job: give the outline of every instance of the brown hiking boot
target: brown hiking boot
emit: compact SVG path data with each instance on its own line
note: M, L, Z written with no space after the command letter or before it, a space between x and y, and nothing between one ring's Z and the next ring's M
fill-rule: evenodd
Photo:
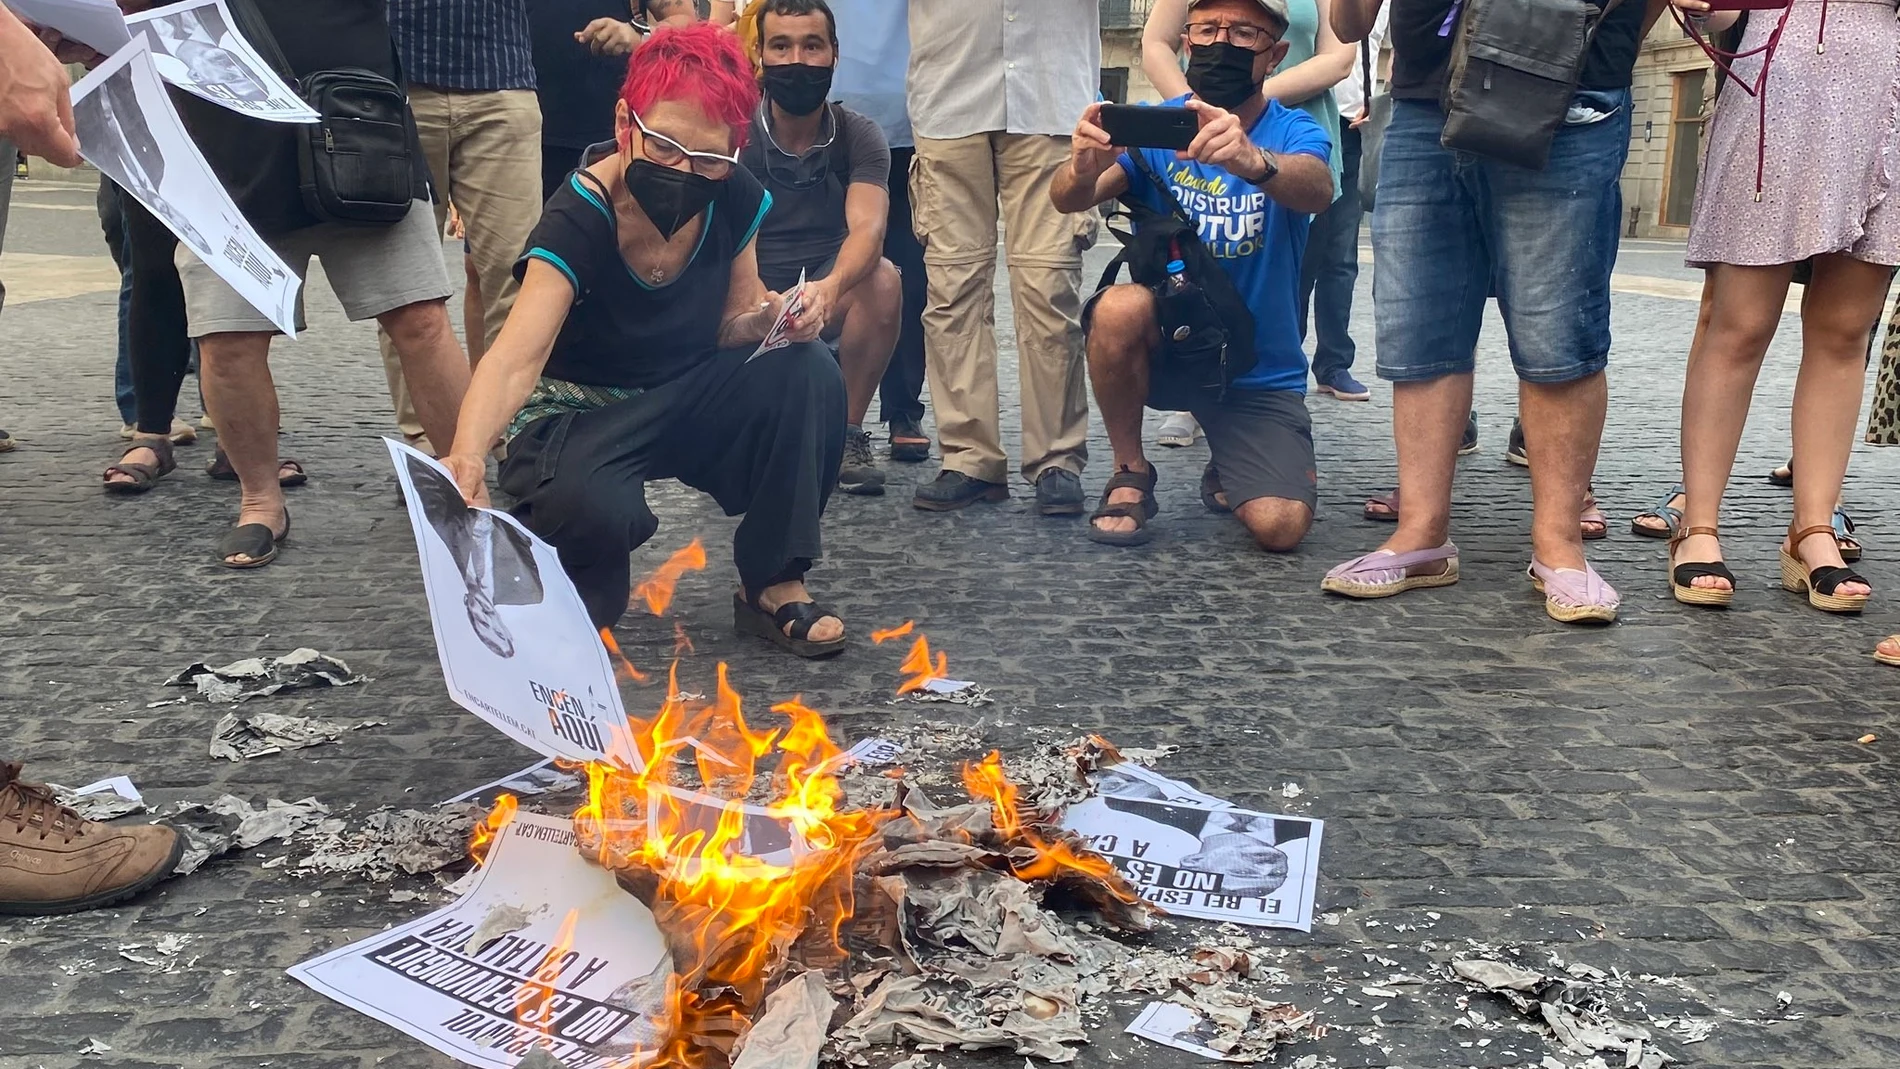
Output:
M19 781L20 763L0 762L0 914L39 915L68 913L104 906L143 891L171 875L186 846L183 835L164 825L118 826L91 821L60 805L48 787Z

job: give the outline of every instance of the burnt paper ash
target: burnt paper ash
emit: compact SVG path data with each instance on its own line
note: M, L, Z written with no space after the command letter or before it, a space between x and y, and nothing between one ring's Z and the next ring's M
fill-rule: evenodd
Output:
M345 732L386 725L378 721L366 721L355 724L265 712L243 714L232 712L223 716L215 727L209 746L209 754L212 758L238 762L291 750L307 748L336 742Z
M204 662L193 663L164 682L166 686L194 686L200 695L215 703L237 703L291 689L351 686L368 679L351 671L345 662L310 648L299 648L283 656L270 658L256 657L243 659L215 668Z
M1521 949L1505 948L1475 953L1451 961L1452 976L1469 990L1499 996L1521 1016L1542 1024L1552 1042L1568 1055L1590 1057L1607 1053L1630 1069L1658 1069L1677 1060L1656 1045L1648 1028L1619 1020L1607 982L1610 975L1586 965L1564 963L1552 956L1550 972L1525 966Z

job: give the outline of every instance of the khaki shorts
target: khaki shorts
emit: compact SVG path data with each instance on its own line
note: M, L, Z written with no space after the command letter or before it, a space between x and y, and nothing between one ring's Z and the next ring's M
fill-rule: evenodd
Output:
M431 203L418 199L402 221L383 228L325 223L281 235L270 241L271 246L300 279L306 278L310 259L314 256L322 263L328 281L351 321L370 319L413 303L447 298L453 292ZM189 334L193 339L220 333L278 332L278 328L181 242L177 247L176 262L185 293ZM295 313L299 330L304 328L304 300L300 292Z

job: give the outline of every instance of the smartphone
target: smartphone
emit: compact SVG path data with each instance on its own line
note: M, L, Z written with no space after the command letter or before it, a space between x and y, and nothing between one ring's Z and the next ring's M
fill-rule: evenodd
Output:
M1192 109L1178 106L1150 106L1107 103L1100 110L1100 124L1114 145L1122 147L1183 150L1189 147L1199 130L1198 117Z

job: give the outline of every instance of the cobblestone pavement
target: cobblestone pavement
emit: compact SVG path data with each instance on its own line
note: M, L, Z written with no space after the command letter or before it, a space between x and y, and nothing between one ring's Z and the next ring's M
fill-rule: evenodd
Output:
M1628 292L1616 299L1612 424L1595 487L1615 522L1591 555L1626 597L1622 623L1584 631L1548 622L1522 572L1527 551L1528 477L1501 460L1514 397L1500 330L1486 334L1479 383L1483 450L1462 463L1455 525L1466 573L1458 586L1365 605L1321 596L1323 570L1376 544L1386 530L1358 518L1362 499L1393 484L1386 386L1367 405L1312 400L1323 483L1320 520L1300 553L1268 557L1195 501L1204 446L1160 454L1161 538L1135 552L1089 545L1078 523L1032 517L1023 487L1009 504L938 516L913 512L907 494L935 465L895 468L889 497L834 499L817 587L863 631L914 617L959 674L995 689L984 735L1005 751L1046 735L1102 731L1124 745L1180 745L1159 768L1246 807L1299 810L1328 820L1319 899L1340 923L1259 935L1294 978L1287 996L1318 1009L1334 1031L1293 1051L1356 1066L1545 1066L1557 1052L1536 1036L1453 1027L1455 992L1436 984L1392 1000L1359 995L1377 953L1421 972L1473 939L1520 942L1571 961L1686 980L1717 1027L1704 1043L1663 1045L1687 1065L1878 1069L1900 1064L1900 848L1893 844L1896 673L1868 659L1876 638L1897 629L1896 454L1857 450L1847 494L1871 546L1863 569L1882 593L1864 619L1826 618L1775 584L1775 548L1790 502L1760 475L1785 457L1796 344L1790 318L1759 391L1725 525L1742 592L1727 614L1687 611L1666 598L1662 543L1630 537L1625 520L1674 480L1677 397L1694 304ZM379 443L391 423L371 329L348 324L319 284L306 340L282 345L274 365L286 409L285 449L312 471L284 558L258 574L216 568L209 550L236 508L233 490L199 475L209 443L182 450L182 469L141 499L105 498L96 479L119 446L110 402L114 299L86 189L22 184L1 268L19 296L0 321L0 420L22 443L0 461L0 705L7 754L59 783L128 772L154 801L315 796L336 807L428 803L526 764L529 755L449 702L439 674L408 529ZM0 1066L286 1066L315 1069L448 1065L419 1045L290 981L283 968L429 908L346 878L297 878L237 855L121 908L50 921L0 920ZM205 757L215 711L200 703L147 709L177 667L308 645L340 656L375 679L358 688L268 699L271 711L389 721L330 746L233 765ZM899 654L862 644L831 664L802 664L730 633L730 567L717 552L712 569L686 577L674 610L699 648L686 671L706 678L721 659L753 702L801 693L852 738L922 718L887 705ZM636 570L698 535L720 547L733 523L690 494L658 492L663 528ZM1077 1064L1199 1065L1197 1058L1120 1037L1121 1010ZM618 631L635 664L662 665L674 646L672 621L630 616ZM122 959L120 944L190 935L172 969ZM1667 250L1648 242L1622 268L1681 283ZM1098 427L1087 485L1098 491L1109 465ZM1017 1066L1021 1058L949 1055L944 1064ZM1369 279L1362 281L1356 336L1370 339ZM657 704L649 688L628 692L631 711ZM930 706L931 720L978 715Z

